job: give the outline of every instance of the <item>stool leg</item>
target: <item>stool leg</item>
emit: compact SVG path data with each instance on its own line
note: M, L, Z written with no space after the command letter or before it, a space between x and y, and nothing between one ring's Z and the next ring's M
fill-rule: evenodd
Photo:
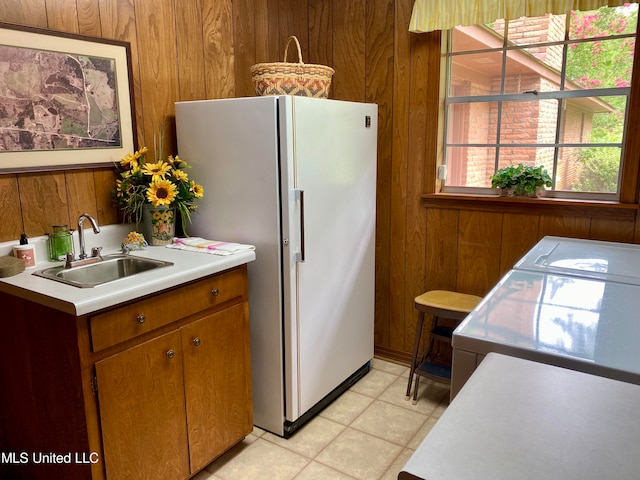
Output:
M412 405L416 405L417 403L417 395L418 393L420 376L418 375L416 375L415 384L413 394Z
M425 315L423 311L419 311L417 324L416 327L416 336L415 336L411 367L409 375L407 390L405 400L409 400L411 393L411 389L414 375L416 367L417 357L420 343L422 335L422 331ZM418 380L416 377L416 383Z
M425 351L419 363L420 366L422 366L424 362L429 360L434 354L435 338L430 334L429 341L429 346ZM420 375L416 375L415 383L412 402L413 406L417 404L417 398L419 386ZM433 327L436 327L438 324L438 317L434 315L433 320Z

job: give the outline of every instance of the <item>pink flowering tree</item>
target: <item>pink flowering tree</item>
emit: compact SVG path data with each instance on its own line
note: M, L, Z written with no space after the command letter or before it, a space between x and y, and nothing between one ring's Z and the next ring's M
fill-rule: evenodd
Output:
M603 38L615 35L623 35L636 32L638 9L636 4L628 4L617 8L604 8L590 12L572 12L569 38L578 41L569 45L567 56L567 77L584 89L594 89L630 86L635 44L635 38ZM584 149L579 156L584 168L579 182L573 188L584 191L615 192L617 188L620 154L619 149L595 147ZM594 115L591 143L617 143L622 141L626 97L622 96L600 97L613 108L613 112Z

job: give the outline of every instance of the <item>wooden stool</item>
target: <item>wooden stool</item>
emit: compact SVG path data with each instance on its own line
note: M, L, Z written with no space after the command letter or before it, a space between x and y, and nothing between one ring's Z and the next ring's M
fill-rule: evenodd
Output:
M436 341L450 344L454 329L478 304L483 299L480 297L456 292L441 290L433 290L422 294L414 299L414 304L418 312L418 318L414 343L411 368L408 381L406 400L410 399L413 380L415 374L415 386L413 394L413 404L417 404L417 395L420 375L445 384L451 382L451 364L433 363L435 354L434 345ZM426 313L433 315L434 320L429 339L429 346L422 356L419 362L417 362L418 352ZM454 327L450 327L439 325L439 318L457 321Z

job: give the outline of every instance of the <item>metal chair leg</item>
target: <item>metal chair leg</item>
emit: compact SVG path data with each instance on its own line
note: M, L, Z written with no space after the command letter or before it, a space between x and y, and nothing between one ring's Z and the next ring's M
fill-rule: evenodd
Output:
M411 368L409 374L407 390L405 400L409 400L411 396L411 389L417 363L417 358L419 346L421 340L425 314L421 311L419 311L417 324L416 327L416 336L415 336ZM416 377L416 383L418 380Z

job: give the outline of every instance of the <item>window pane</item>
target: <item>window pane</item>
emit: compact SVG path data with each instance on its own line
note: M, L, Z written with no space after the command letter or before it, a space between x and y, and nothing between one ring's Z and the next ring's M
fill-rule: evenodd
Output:
M490 25L484 27L480 26L470 26L466 27L462 26L456 27L453 31L450 52L466 52L496 48L502 48L504 41L500 33L498 36L492 29Z
M573 43L568 45L566 74L568 82L565 88L569 90L582 89L622 87L629 87L631 83L631 74L633 66L633 52L635 39L622 39L600 40L591 42Z
M465 55L459 55L452 57L451 67L450 94L451 97L482 95L495 94L500 94L500 87L502 64L502 52L479 52Z
M582 12L574 11L570 13L570 25L569 40L601 37L605 36L635 33L637 26L637 20L638 4L630 4L622 7L603 7L598 10Z
M495 148L491 147L446 147L447 177L445 183L448 186L489 188L491 185L491 177L495 170Z
M604 193L617 193L621 154L621 147L575 147L573 148L559 148L558 169L556 183L556 190Z
M565 35L566 15L556 15L548 14L540 17L522 17L517 19L509 20L507 38L508 42L517 45L533 45L550 42L563 41ZM546 47L533 47L526 50L531 54L535 56L540 60L544 61L547 56ZM502 34L504 30L504 25L499 26L501 21L496 21L494 29Z
M500 140L500 144L555 144L558 107L558 100L543 100L539 101L504 102L502 106Z
M493 102L473 102L467 103L450 104L448 108L447 144L484 144L488 143L492 144L496 144L496 135L497 103Z
M563 112L563 125L560 143L622 143L627 102L627 96L613 96L611 97L589 97L568 99L564 101Z

